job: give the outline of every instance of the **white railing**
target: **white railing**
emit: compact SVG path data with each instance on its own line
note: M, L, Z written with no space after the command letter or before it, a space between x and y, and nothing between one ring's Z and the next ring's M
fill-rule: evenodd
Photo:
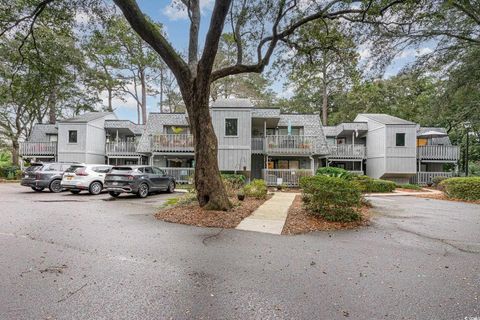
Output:
M151 137L151 148L152 152L194 152L194 142L192 134L159 134Z
M365 157L366 152L365 151L366 149L364 145L341 144L337 145L330 145L329 147L330 153L329 158L350 159L364 159Z
M315 144L318 139L314 136L306 136L284 135L272 135L266 137L265 146L266 152L272 154L310 154L314 153L315 149Z
M261 137L256 137L258 138L252 138L251 143L251 149L253 153L263 153L264 151L264 143L265 139Z
M427 185L433 182L433 178L438 177L445 177L449 178L454 176L454 172L417 172L417 174L410 179L410 183L414 184L423 185Z
M349 172L356 175L364 175L364 172L359 170L348 170L348 172Z
M105 146L105 150L107 155L124 155L137 154L137 147L138 143L135 141L115 141L111 142L107 142Z
M174 177L175 181L178 183L192 183L194 178L194 168L177 168L167 167L163 167L159 169L161 169L165 171L167 175Z
M441 160L446 160L457 161L460 155L460 151L458 146L434 145L428 145L422 146L417 147L417 159Z
M308 169L263 169L262 172L263 178L266 182L268 186L276 186L280 184L285 184L290 187L295 187L299 186L300 178L306 176L312 176L313 174L312 170Z
M56 155L57 151L57 142L22 142L20 143L20 147L19 154L22 156L31 156L52 155Z

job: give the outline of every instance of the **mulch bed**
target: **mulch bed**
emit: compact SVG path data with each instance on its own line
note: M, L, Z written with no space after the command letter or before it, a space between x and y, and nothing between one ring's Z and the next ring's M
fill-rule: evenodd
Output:
M343 229L351 229L369 225L369 208L365 206L361 208L362 220L354 222L330 222L320 217L317 217L310 214L303 208L302 204L301 195L296 196L289 210L287 218L281 234L288 235L301 234L316 231L338 230Z
M205 227L230 228L235 228L242 220L248 216L267 200L272 196L268 195L266 199L261 199L247 198L243 201L231 198L230 200L234 207L229 211L218 211L206 210L202 208L197 204L193 204L184 206L178 206L164 209L154 215L158 219L168 222Z

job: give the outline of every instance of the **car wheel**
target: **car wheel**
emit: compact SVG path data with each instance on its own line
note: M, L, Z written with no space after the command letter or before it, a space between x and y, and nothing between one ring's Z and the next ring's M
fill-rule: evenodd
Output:
M71 190L69 191L73 194L78 194L82 191L80 190Z
M175 189L175 183L172 181L171 181L168 186L167 191L169 193L173 193Z
M95 181L91 183L89 187L89 193L93 195L97 195L100 194L103 188L103 187L102 183L98 182L99 181Z
M110 196L115 197L115 198L119 196L121 194L118 192L110 191L109 194Z
M137 195L138 197L143 198L147 197L149 193L149 188L147 184L145 183L143 183L139 185Z
M58 193L62 191L61 180L56 179L51 182L49 186L49 190L54 193Z
M42 187L31 187L32 189L33 190L37 192L40 192L44 190L44 188Z

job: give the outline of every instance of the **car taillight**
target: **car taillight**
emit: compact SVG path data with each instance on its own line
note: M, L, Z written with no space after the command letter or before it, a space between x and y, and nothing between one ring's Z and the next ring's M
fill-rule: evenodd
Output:
M75 174L78 176L88 176L88 173L87 173L85 168L80 168L76 170L75 169Z
M132 175L128 176L128 180L130 180L130 181L134 179L134 176L130 176Z

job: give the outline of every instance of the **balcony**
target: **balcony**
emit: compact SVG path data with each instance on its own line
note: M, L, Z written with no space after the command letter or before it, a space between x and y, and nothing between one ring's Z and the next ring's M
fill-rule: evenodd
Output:
M262 174L263 178L268 186L276 186L280 184L284 184L290 187L298 187L299 185L300 178L307 176L313 176L313 171L309 169L263 169Z
M421 146L417 147L417 158L421 160L446 161L458 161L460 154L460 150L458 146L442 145L427 145L425 146Z
M57 142L20 142L20 148L19 152L20 156L55 156L57 153Z
M165 170L166 174L171 176L174 177L175 181L178 183L187 183L189 184L193 182L195 169L194 168L184 167L161 167L160 169Z
M123 156L138 155L137 148L138 143L135 141L116 141L112 142L107 142L105 146L106 154L108 156Z
M366 149L364 145L341 144L337 145L330 145L329 148L330 152L329 159L364 159L366 154Z
M194 152L194 142L192 134L159 134L151 137L151 152L175 152L190 153Z
M267 154L288 155L307 155L315 153L315 144L318 138L314 136L305 136L283 135L273 135L271 136L266 136L265 140L264 149Z

